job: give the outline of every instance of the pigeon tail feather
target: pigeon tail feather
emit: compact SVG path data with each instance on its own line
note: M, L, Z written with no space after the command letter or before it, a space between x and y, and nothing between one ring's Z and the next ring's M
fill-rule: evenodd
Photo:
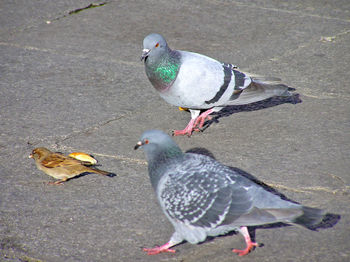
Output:
M312 227L320 223L323 219L325 214L324 210L314 208L303 206L302 208L303 214L292 221L293 223L298 224L307 228Z
M232 95L227 105L243 105L252 103L260 101L276 96L290 96L292 95L289 91L295 90L292 88L290 88L286 85L281 83L275 82L271 82L267 81L265 82L258 80L259 81L253 80L249 86L242 90L242 92L238 93Z

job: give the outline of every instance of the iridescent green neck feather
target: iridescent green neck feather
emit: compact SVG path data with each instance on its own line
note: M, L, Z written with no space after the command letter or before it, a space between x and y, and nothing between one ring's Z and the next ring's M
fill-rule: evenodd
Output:
M180 60L181 56L179 52L170 50L164 53L160 56L152 59L151 57L147 58L146 65L146 73L149 79L155 88L159 91L164 91L168 89L176 79L178 72L180 68Z

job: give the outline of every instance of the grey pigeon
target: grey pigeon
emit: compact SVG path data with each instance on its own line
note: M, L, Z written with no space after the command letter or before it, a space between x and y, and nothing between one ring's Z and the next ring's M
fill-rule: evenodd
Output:
M151 130L143 133L135 148L143 147L148 163L148 169L151 183L159 201L161 208L174 227L175 231L169 242L162 246L144 250L150 255L166 252L176 252L170 248L186 240L193 244L204 241L209 236L218 236L234 230L239 232L244 236L247 246L244 250L235 249L232 251L242 256L248 254L257 244L250 239L247 227L281 222L291 224L298 224L308 228L321 222L324 216L324 211L284 200L279 196L268 191L263 187L210 157L201 154L189 153L183 153L170 136L159 130Z
M211 113L220 111L223 107L231 105L243 105L263 100L275 96L290 96L289 87L280 83L280 79L259 77L241 71L235 66L231 64L222 63L211 58L203 55L191 52L175 50L170 49L164 37L159 34L154 33L147 36L143 41L143 49L141 60L144 60L146 74L152 84L159 93L161 97L171 104L179 107L188 109L191 113L191 119L184 130L175 130L172 135L191 135L193 131L200 131L197 127L202 128L206 118L210 118ZM201 114L201 110L206 110L202 113Z

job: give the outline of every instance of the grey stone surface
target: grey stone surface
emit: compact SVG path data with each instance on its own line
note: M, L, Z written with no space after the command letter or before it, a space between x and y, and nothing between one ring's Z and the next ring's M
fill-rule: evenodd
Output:
M350 125L350 33L350 1L272 1L224 1L106 1L105 5L76 12L69 12L89 6L92 1L0 1L0 249L0 261L253 261L350 261L349 243ZM237 167L265 182L289 197L304 204L323 208L332 213L341 215L340 221L334 227L312 231L297 227L284 227L256 230L255 240L264 245L242 258L232 253L230 249L243 247L244 241L240 235L227 235L195 246L186 243L176 247L177 253L148 256L141 249L167 242L172 232L172 227L160 210L150 185L142 152L134 152L133 147L144 130L156 128L168 131L183 128L191 116L165 103L152 88L145 75L143 65L139 60L143 37L152 32L164 34L172 48L199 52L225 62L231 62L250 72L280 77L289 85L297 89L302 103L284 103L274 106L274 101L233 109L213 123L203 133L174 138L184 151L194 147L204 147L211 151L218 160L230 166ZM52 179L36 169L28 154L38 145L66 153L81 151L93 154L99 161L101 168L119 174L115 178L101 177L93 174L74 179L61 186L49 186L44 183Z

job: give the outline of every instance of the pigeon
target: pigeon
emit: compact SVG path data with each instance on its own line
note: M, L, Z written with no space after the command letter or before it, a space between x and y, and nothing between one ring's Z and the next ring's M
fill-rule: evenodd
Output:
M206 119L211 119L210 114L219 111L226 106L235 105L244 105L259 101L275 96L291 96L290 90L296 90L284 84L280 83L280 79L272 77L263 77L243 72L235 65L226 63L222 63L209 57L196 53L170 49L164 37L160 34L152 33L145 37L143 41L143 49L141 58L144 62L146 74L151 83L165 101L180 108L185 108L189 110L192 118L184 130L175 130L172 135L186 135L191 136L193 131L200 131L204 124Z
M43 147L38 147L40 148L35 148L29 156L29 158L33 158L38 169L50 176L60 180L54 182L50 182L47 184L60 185L70 179L79 175L83 173L93 173L110 176L115 176L114 174L101 170L95 168L87 167L86 165L91 163L81 161L64 155L60 153L55 153Z
M151 183L155 191L162 210L173 226L175 230L168 243L163 245L144 249L150 256L163 252L175 252L172 247L184 241L194 244L202 242L209 236L213 237L225 234L231 231L238 231L243 235L247 246L244 250L233 249L240 257L247 254L258 245L251 240L247 227L277 223L298 224L310 229L321 222L325 215L323 210L309 207L283 199L282 197L273 193L229 167L222 164L210 157L202 154L190 153L183 153L176 143L164 132L157 130L150 130L143 133L135 148L143 147L148 164L148 170Z

